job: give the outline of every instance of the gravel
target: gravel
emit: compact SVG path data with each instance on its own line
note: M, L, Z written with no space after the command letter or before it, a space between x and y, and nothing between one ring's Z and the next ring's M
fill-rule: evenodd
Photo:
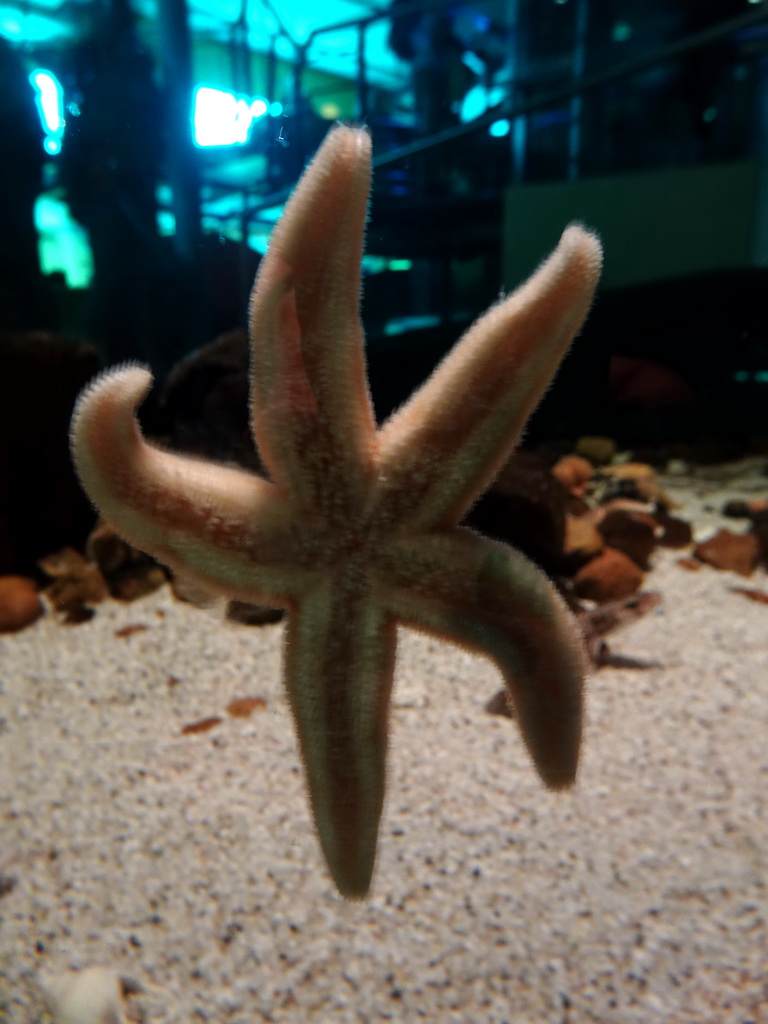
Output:
M22 633L0 639L0 1023L23 1024L47 1020L40 986L74 967L107 966L148 989L126 1000L127 1019L148 1022L471 1022L737 1024L768 1022L768 607L732 591L744 578L706 568L691 573L677 565L680 552L660 551L645 586L662 593L663 603L612 641L613 650L648 663L643 669L603 669L588 678L586 730L578 783L564 795L546 792L532 769L514 722L487 714L482 705L499 687L492 664L429 638L401 630L391 728L389 786L374 887L368 900L351 904L338 897L326 874L309 816L293 730L280 680L282 626L243 627L174 600L167 588L134 604L104 603L90 623L64 628L49 615ZM663 479L702 532L728 523L706 506L768 489L753 467L718 475ZM245 696L263 699L245 719L227 714L228 702ZM222 720L207 731L182 733L182 727L215 715ZM745 584L768 593L768 578L760 571Z

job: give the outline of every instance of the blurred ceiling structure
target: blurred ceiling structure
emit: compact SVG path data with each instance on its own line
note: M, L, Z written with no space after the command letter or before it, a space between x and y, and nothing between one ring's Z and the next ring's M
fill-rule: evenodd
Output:
M292 0L288 3L273 0L189 0L187 5L190 30L195 37L227 45L236 32L243 32L241 37L254 52L267 52L274 39L277 57L290 62L295 60L297 52L317 30L374 15L388 7L388 0L327 0L321 4L314 0ZM92 0L20 0L0 5L0 35L29 47L51 47L64 46L79 39L87 28ZM322 35L312 47L311 62L314 67L347 78L354 78L357 41L355 29L349 28ZM386 44L387 22L382 20L371 27L366 43L369 80L379 85L396 87L403 77L402 67ZM160 0L135 0L132 6L139 17L149 23L156 21Z

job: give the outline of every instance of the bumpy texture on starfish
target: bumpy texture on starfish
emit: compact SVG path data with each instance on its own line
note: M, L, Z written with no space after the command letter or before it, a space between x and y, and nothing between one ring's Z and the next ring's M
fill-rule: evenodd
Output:
M587 313L599 273L601 253L597 239L577 225L567 228L556 251L519 290L493 307L472 327L418 392L377 431L368 392L359 308L361 259L370 179L370 138L364 131L339 126L330 133L291 197L258 274L252 298L252 432L270 479L160 450L143 439L133 412L152 384L150 372L132 365L107 372L82 394L73 416L72 449L82 484L103 515L127 539L171 567L230 597L288 609L284 672L319 838L335 883L343 895L360 898L370 886L384 796L388 722L398 622L485 654L497 664L506 682L527 747L546 786L565 787L575 779L581 732L583 651L575 623L546 577L517 551L458 526L463 515L502 466Z

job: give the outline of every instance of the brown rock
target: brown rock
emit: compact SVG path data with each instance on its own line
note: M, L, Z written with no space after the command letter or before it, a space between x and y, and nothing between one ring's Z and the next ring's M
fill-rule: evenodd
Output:
M259 472L263 472L260 459L251 437L249 427L249 347L247 331L236 329L220 336L187 356L175 366L161 390L159 402L164 422L162 431L172 449L212 460L235 464Z
M26 577L16 576L2 576L0 580L0 633L15 632L25 628L35 622L45 611L37 591L35 583Z
M603 537L595 523L594 516L590 513L581 516L567 515L566 520L566 530L564 544L564 552L569 563L574 570L600 553L604 546Z
M44 590L45 595L52 604L55 610L63 615L66 622L72 624L88 620L82 615L83 609L103 601L108 595L106 583L98 567L90 563L78 552L68 547L40 559L38 563L41 569L52 578L52 582Z
M627 597L639 589L643 581L643 572L628 556L617 550L606 547L603 552L580 569L574 577L574 588L579 597L597 601L604 601Z
M759 553L759 561L764 567L768 567L768 523L759 522L754 524L751 532L757 540Z
M692 543L693 535L691 524L677 517L671 516L662 510L654 514L661 531L657 533L657 543L662 546L675 549L686 547Z
M102 572L111 596L119 600L129 602L151 593L163 585L169 579L166 570L150 557L124 540L105 521L99 521L86 542L86 555Z
M551 469L552 474L565 488L571 494L578 497L584 497L593 474L593 466L588 460L578 455L567 455L558 460Z
M516 452L502 468L492 486L474 505L465 519L465 524L489 537L506 542L521 550L549 572L557 573L561 570L565 532L565 514L569 496L562 484L552 476L548 463L542 458L530 452Z
M645 570L649 569L650 557L655 547L657 525L653 517L646 513L625 511L616 509L603 516L597 525L606 545L627 555L636 565Z
M247 697L243 698L236 698L229 702L226 709L231 716L242 718L249 717L254 709L262 709L266 708L266 700L261 697Z
M102 520L99 520L87 539L85 550L87 558L96 564L105 575L111 574L121 569L131 560L133 550L130 545L117 534L114 529Z
M756 569L760 556L760 547L758 539L754 533L736 534L726 529L721 529L713 537L696 545L693 552L694 556L703 562L717 569L733 571L741 575L748 576Z

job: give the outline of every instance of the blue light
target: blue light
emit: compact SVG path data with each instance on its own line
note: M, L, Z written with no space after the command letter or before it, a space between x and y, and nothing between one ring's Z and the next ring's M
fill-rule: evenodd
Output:
M505 96L505 88L501 86L492 86L488 88L481 84L477 84L469 89L462 100L459 115L461 123L468 123L481 116L491 107L495 106L502 102Z
M63 113L64 107L62 86L54 74L49 71L38 68L31 72L29 79L35 91L35 98L42 125L46 133L46 137L43 144L46 154L55 155L61 151L62 140L65 124Z
M501 119L492 123L489 127L489 134L495 138L502 138L509 134L510 130L510 122L506 119Z
M277 101L273 101L269 106L268 112L271 117L275 118L280 117L283 113L284 108L282 103Z

